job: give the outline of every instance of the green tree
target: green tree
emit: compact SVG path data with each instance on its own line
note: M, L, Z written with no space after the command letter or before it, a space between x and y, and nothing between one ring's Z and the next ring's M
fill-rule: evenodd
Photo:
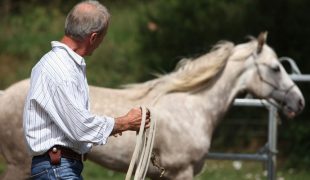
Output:
M249 1L245 0L232 1L226 0L217 1L213 0L206 1L202 0L189 1L185 0L172 0L168 1L163 0L155 1L144 9L145 18L141 20L140 29L143 46L142 52L151 60L150 67L160 67L169 72L174 67L176 62L182 57L187 56L192 56L209 50L213 44L222 39L231 40L240 40L240 37L243 37L249 33L242 25L245 20L245 12L244 10Z

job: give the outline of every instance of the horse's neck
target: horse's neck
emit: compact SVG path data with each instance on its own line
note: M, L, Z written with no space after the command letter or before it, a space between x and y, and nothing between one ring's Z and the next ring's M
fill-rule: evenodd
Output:
M244 61L232 61L228 62L224 70L213 85L206 90L201 93L202 99L206 99L205 108L206 112L212 111L212 117L208 117L212 119L214 125L216 125L221 118L225 114L232 103L236 96L240 91L245 89L244 82L246 81L245 76L243 71Z

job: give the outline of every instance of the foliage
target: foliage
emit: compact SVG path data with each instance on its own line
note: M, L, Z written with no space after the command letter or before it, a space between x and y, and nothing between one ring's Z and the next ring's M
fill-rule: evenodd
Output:
M74 0L63 3L56 1L55 4L47 2L46 6L34 0L32 3L26 4L22 3L18 5L11 10L10 15L5 16L0 22L4 26L0 26L0 33L5 35L0 37L0 61L2 65L0 68L0 76L2 80L0 83L1 90L16 81L22 79L29 77L31 68L40 58L45 53L50 50L50 42L54 40L60 40L63 34L63 29L65 17L70 8L68 4L73 4ZM139 57L137 51L139 44L136 40L137 30L136 22L137 14L131 12L139 7L134 5L131 9L119 3L116 3L111 5L112 22L108 33L103 43L91 57L86 57L89 84L96 85L115 87L125 83L136 82L143 79L143 74L147 73L143 66L142 58ZM131 2L126 5L132 5ZM61 4L65 6L60 8Z
M0 33L4 36L0 36L0 61L2 65L1 67L0 76L3 79L0 84L2 88L19 79L29 76L31 67L42 54L45 51L49 48L49 43L54 37L59 38L61 32L57 29L63 22L63 20L53 21L53 19L59 19L64 16L55 9L49 10L41 6L37 6L29 7L25 6L21 12L7 16L0 20L0 23L4 25L0 27Z
M307 10L310 4L308 0L301 0L297 1L293 0L277 0L273 1L261 0L256 0L252 1L242 0L235 1L223 0L218 1L214 0L199 0L195 1L177 0L172 0L168 1L162 0L157 0L148 5L144 12L147 15L141 20L140 25L141 41L144 45L142 51L146 54L152 54L152 66L155 65L170 70L180 58L180 56L192 56L198 53L205 52L215 43L220 40L228 40L239 43L242 38L248 35L256 36L259 32L267 30L269 33L268 43L275 48L280 56L288 56L296 59L303 73L309 71L310 63L306 61L310 42L310 39L304 37L310 34L310 12Z
M280 134L280 141L279 147L280 152L279 157L282 158L280 157L287 159L286 167L293 167L308 170L310 169L310 156L308 152L310 148L309 137L310 139L309 130L310 123L305 120L300 120L302 121L290 122L284 121L282 125L283 126L280 130L279 134Z
M138 51L140 44L137 40L138 32L136 24L137 18L139 17L137 13L132 13L133 11L139 9L138 5L133 6L129 3L128 7L115 3L110 9L112 16L109 31L102 44L91 57L88 57L88 73L88 77L89 83L102 86L117 87L121 84L133 83L145 79L144 76L149 72L144 67L146 63L145 58L141 56Z
M174 67L176 62L183 56L191 56L205 52L220 39L238 40L246 34L242 27L242 23L245 15L243 10L248 1L244 0L240 0L236 3L228 0L217 1L213 0L205 1L200 0L196 1L188 1L186 0L172 1L159 0L152 3L154 4L147 6L144 11L148 15L140 21L141 41L143 44L142 52L151 58L150 66L165 68L166 71L170 71Z

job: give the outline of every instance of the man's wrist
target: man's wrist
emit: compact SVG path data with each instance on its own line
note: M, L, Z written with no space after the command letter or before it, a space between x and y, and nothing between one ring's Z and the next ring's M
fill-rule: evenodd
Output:
M127 130L128 128L127 129L127 124L124 123L124 117L117 117L119 118L115 118L115 121L112 133L110 134L113 135L118 133L122 133L122 132Z

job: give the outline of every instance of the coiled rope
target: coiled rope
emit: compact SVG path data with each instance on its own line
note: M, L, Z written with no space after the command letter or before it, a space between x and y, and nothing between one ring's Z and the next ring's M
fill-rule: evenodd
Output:
M129 168L127 172L125 180L130 180L132 175L133 170L136 163L137 161L137 166L134 177L134 180L144 180L147 172L152 153L156 129L156 120L152 119L150 123L151 123L150 126L148 136L146 136L146 132L145 125L147 109L147 108L143 106L141 107L142 111L142 120L138 135L137 136L137 140L136 144L130 164Z

